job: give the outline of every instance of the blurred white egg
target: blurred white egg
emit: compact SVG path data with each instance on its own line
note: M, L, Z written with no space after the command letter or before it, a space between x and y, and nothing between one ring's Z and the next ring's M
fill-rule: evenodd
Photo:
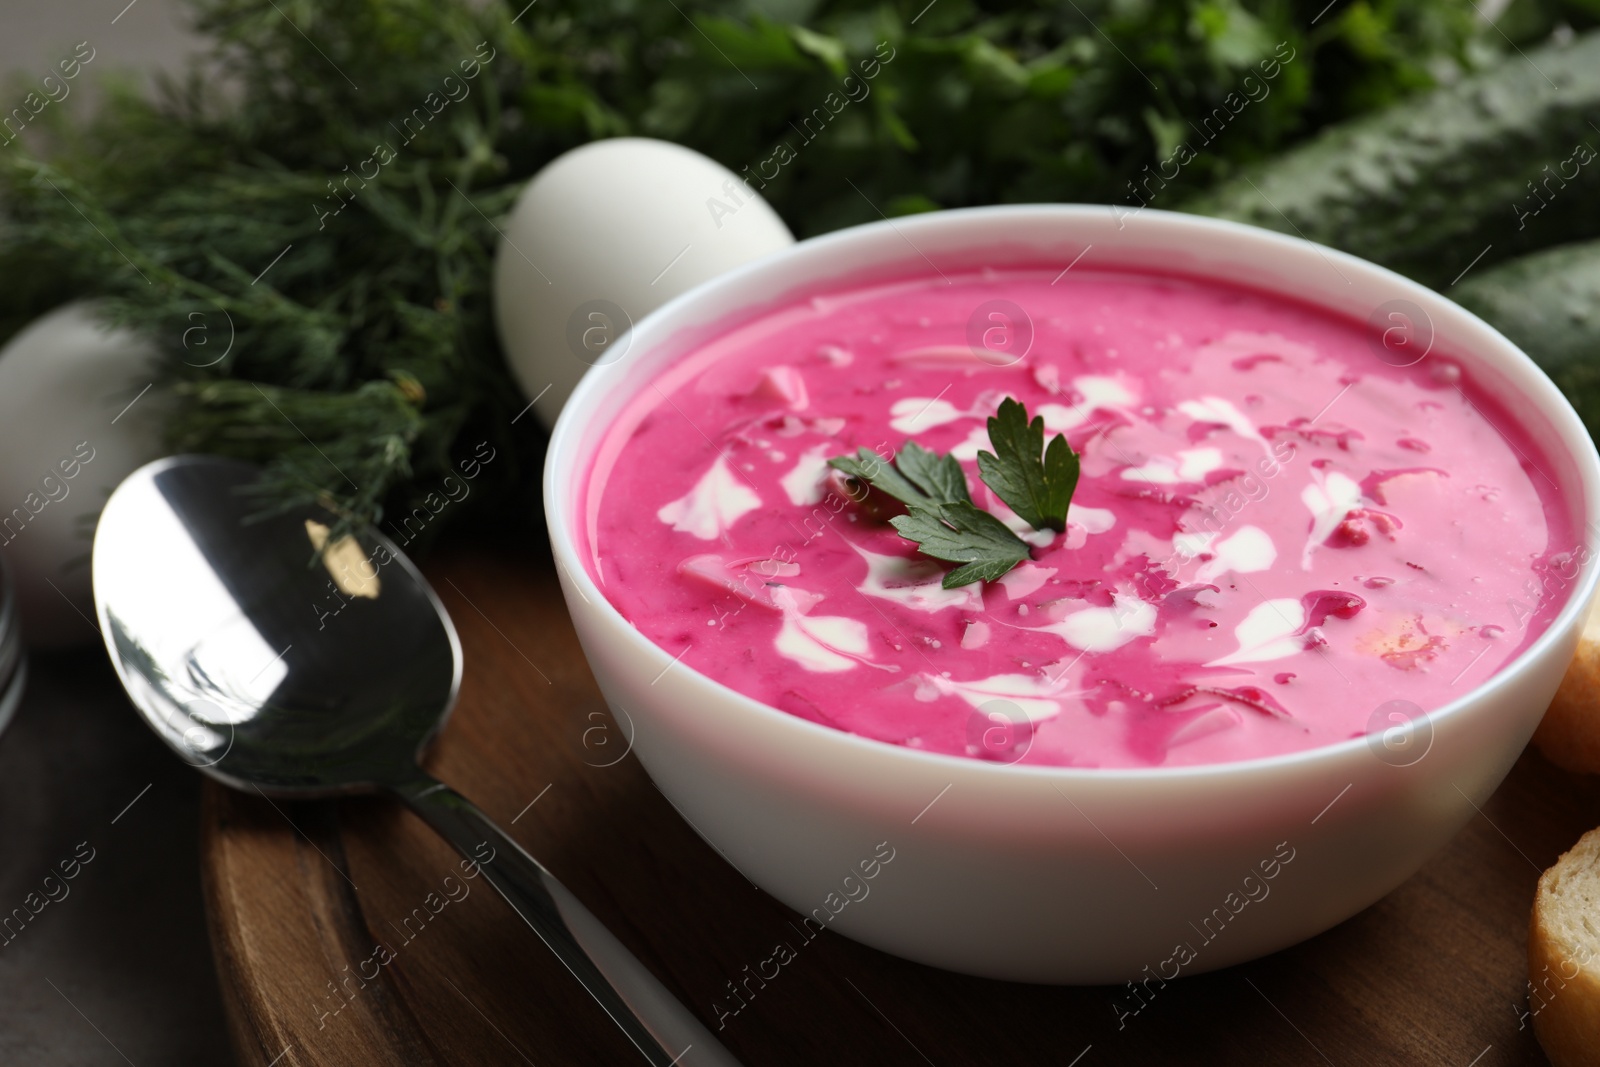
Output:
M34 649L97 642L88 563L94 522L111 491L132 471L160 454L160 386L151 386L157 351L146 341L126 331L106 329L93 318L87 305L72 303L37 319L0 349L0 545L17 592L25 641Z
M495 261L494 306L498 332L512 368L540 420L549 427L583 372L621 357L622 351L611 343L644 315L680 293L734 267L788 247L794 239L780 218L747 182L713 160L680 145L652 139L622 138L592 142L556 158L527 184L507 221Z

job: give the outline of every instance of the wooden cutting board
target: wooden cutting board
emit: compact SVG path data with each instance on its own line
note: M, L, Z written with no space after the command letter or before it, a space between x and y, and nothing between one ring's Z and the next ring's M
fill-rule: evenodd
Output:
M1386 900L1322 936L1260 962L1173 982L1118 1028L1119 988L1045 988L969 978L899 960L830 934L809 943L719 1033L749 1067L769 1065L1188 1064L1432 1064L1479 1067L1547 1062L1523 1019L1527 918L1538 873L1600 819L1600 781L1565 774L1530 752L1453 844ZM642 1062L592 1001L485 883L463 881L452 850L398 805L378 798L279 805L208 783L202 820L202 872L215 956L240 1063L281 1067L460 1064L623 1065ZM472 798L550 868L710 1027L730 981L796 938L793 913L751 885L696 836L653 787L603 706L569 622L545 547L448 550L424 568L459 628L466 664L458 708L430 756L428 769ZM379 942L393 955L384 967L373 961Z

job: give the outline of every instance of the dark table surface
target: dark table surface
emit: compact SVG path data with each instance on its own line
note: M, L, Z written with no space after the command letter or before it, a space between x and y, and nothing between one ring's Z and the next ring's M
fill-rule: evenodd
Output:
M165 749L129 706L100 646L32 658L26 694L15 719L0 740L0 827L5 827L0 866L0 916L12 916L9 925L0 924L0 1063L17 1065L222 1064L232 1062L206 932L198 874L199 776ZM63 860L75 878L61 878Z

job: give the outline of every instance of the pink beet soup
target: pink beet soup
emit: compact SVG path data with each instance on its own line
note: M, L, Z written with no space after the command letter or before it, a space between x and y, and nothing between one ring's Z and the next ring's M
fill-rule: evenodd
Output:
M1220 763L1309 749L1392 725L1394 709L1433 710L1464 694L1509 663L1558 613L1579 557L1576 525L1530 436L1445 352L1401 368L1375 350L1367 326L1279 297L1197 279L1077 269L914 277L799 299L718 333L642 387L605 434L584 492L590 569L603 592L632 625L683 664L780 711L884 743L978 759L1078 767L1144 767ZM887 522L888 510L830 471L826 460L865 447L889 458L908 440L961 459L974 500L1029 541L1032 557L998 581L945 590L940 579L955 566L925 558ZM1082 455L1065 533L1035 532L979 481L976 454L989 446L985 421L1009 395Z

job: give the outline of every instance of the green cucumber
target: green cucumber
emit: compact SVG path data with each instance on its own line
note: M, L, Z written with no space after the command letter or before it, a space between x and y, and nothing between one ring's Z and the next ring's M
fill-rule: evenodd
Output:
M1476 261L1479 267L1525 252L1600 233L1600 30L1562 46L1555 44L1504 58L1491 69L1361 119L1333 126L1301 146L1223 182L1184 205L1187 210L1299 235L1385 265L1432 286L1445 287Z
M1447 293L1460 304L1482 317L1530 355L1541 366L1572 403L1593 437L1600 441L1600 240L1557 247L1515 259L1484 272L1475 271Z

